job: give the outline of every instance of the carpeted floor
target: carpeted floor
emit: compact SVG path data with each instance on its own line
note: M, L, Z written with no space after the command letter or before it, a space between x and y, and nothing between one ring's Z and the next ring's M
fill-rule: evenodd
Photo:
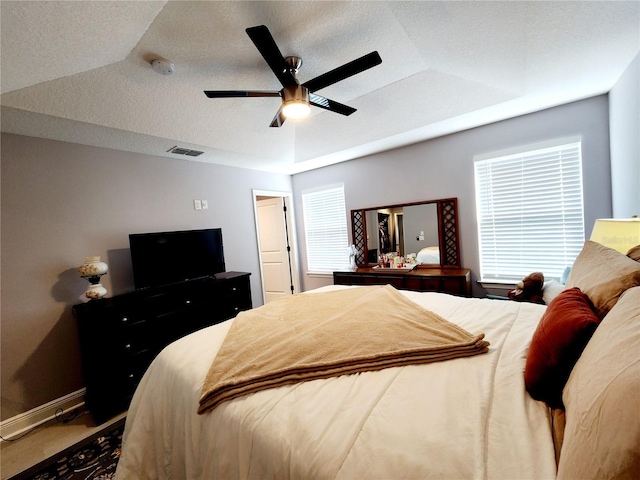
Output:
M93 436L61 453L54 458L34 467L15 478L31 480L101 480L113 478L120 455L120 451L124 426L124 419L110 427L110 429Z

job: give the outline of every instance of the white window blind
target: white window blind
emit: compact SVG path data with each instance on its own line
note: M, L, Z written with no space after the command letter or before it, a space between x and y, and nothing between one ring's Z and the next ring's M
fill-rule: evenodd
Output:
M579 141L475 162L476 198L480 248L481 278L485 281L516 281L533 272L540 271L545 275L545 279L560 279L565 268L571 265L581 250L584 242L584 232L581 157L581 145Z
M302 197L307 253L308 269L310 273L329 273L349 267L347 221L344 193L344 189L342 185L302 193Z

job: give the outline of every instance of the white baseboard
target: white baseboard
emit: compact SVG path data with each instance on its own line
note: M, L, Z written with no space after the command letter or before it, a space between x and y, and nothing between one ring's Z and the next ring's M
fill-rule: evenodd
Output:
M59 398L26 412L10 418L4 421L0 422L0 435L5 439L10 439L41 425L55 417L57 412L61 410L65 413L84 405L84 396L87 389L84 388L60 398Z

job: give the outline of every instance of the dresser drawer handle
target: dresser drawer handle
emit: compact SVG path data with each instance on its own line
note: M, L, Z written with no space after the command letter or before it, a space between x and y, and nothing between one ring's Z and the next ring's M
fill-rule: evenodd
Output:
M190 300L186 300L185 303L186 304L188 305L192 303L191 302Z
M134 378L134 374L132 373L131 372L128 376L128 378L132 379Z
M125 349L129 349L131 348L131 344L126 344L125 347Z
M122 317L121 321L124 323L128 322L128 318L126 317Z
M237 287L232 287L232 291L235 291L233 292L237 291Z
M234 311L238 311L239 309L239 307L234 307Z

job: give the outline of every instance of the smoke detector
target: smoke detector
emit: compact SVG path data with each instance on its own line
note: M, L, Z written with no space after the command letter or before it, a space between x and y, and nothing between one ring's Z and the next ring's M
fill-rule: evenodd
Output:
M165 75L170 75L174 70L174 64L168 60L160 58L152 60L151 65L154 71L160 74Z

